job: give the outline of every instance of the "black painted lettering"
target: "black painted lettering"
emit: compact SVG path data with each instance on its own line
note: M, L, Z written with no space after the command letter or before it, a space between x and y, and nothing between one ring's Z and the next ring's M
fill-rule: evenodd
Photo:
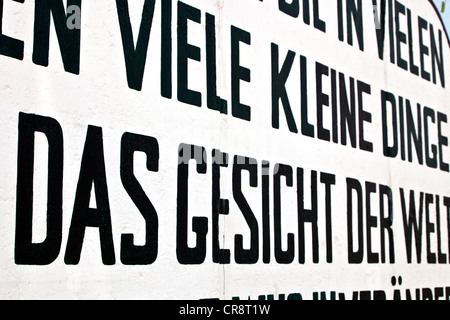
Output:
M405 237L406 250L408 263L411 264L412 262L412 244L415 243L416 251L417 263L421 264L422 256L422 238L423 222L424 200L424 193L420 192L419 209L417 213L416 204L415 191L413 190L410 191L409 202L409 211L407 208L407 204L405 196L405 191L400 187L400 195L402 211L404 233ZM413 241L413 232L414 234L414 242Z
M19 113L19 125L17 175L16 233L15 242L15 263L21 265L47 265L56 260L60 252L62 237L62 218L63 152L63 134L59 123L54 119L31 114ZM48 172L47 195L47 222L46 239L41 243L32 243L33 212L33 192L35 137L36 132L44 133L48 141Z
M303 0L303 22L308 25L310 25L310 5L309 1L311 0Z
M377 8L374 11L374 16L375 20L373 21L377 21L379 24L376 29L377 45L379 58L380 60L384 60L384 53L386 33L386 0L380 0L378 4L378 0L372 0L372 5ZM378 12L379 16L376 16Z
M317 181L317 171L311 171L311 209L305 209L304 188L304 170L301 168L297 168L297 186L298 204L298 208L299 252L299 264L305 264L305 223L311 223L312 235L312 243L313 263L319 263L318 223L318 216Z
M117 9L121 32L123 48L127 73L128 86L132 89L140 91L142 87L148 47L155 6L155 0L145 0L143 8L138 38L135 46L133 37L133 33L131 25L128 4L128 0L116 0Z
M338 104L337 83L337 74L336 70L332 69L331 70L330 74L331 80L331 99L332 121L332 140L335 144L339 143L339 137L338 116Z
M357 81L358 99L359 126L359 148L366 151L373 152L373 144L364 138L364 122L371 123L372 119L371 113L364 110L363 94L371 95L371 87L370 85L360 81Z
M432 292L431 288L423 288L422 291L422 300L425 301L432 301L433 299L433 290Z
M2 31L3 31L3 0L0 0L0 54L6 56L20 60L23 60L24 56L24 42L20 40L4 35ZM23 4L25 0L12 0Z
M209 109L215 110L221 112L219 113L227 114L227 101L221 98L217 94L217 77L216 54L216 46L215 23L215 17L207 13L206 16L206 61L207 83L207 105Z
M172 98L172 0L162 0L161 3L161 96L170 99Z
M34 46L33 49L33 61L35 64L47 67L49 63L49 49L50 27L51 15L53 19L55 27L65 71L75 74L79 74L80 68L80 41L81 31L77 28L70 29L67 25L68 16L66 14L62 0L43 0L35 2ZM67 0L67 8L74 5L81 9L81 0Z
M103 144L102 129L98 127L89 126L87 133L85 145L83 153L79 178L75 198L72 220L70 228L65 257L65 263L69 265L76 265L79 263L86 229L88 227L98 228L100 237L102 260L105 265L115 265L115 259L108 191L106 176ZM95 190L95 196L97 208L90 208L90 199L93 186Z
M398 147L397 114L396 99L394 95L389 92L381 91L382 109L382 117L383 139L383 154L387 157L394 158L397 156L399 148ZM391 112L392 124L391 130L389 130L388 118L388 112L387 107L389 101L392 113ZM389 131L390 131L393 139L389 139ZM389 145L389 140L392 140L392 145Z
M404 162L406 159L406 145L405 138L406 140L405 133L405 118L404 113L405 115L404 104L404 99L400 95L399 100L398 106L399 124L399 131L400 143L399 145L400 149L401 158Z
M266 161L262 161L262 206L263 240L263 262L266 264L270 263L271 255L270 251L271 247L270 234L270 184L269 177L270 163Z
M436 124L435 113L431 108L425 107L424 108L424 127L425 147L425 151L426 165L431 168L438 168L438 164L437 151L438 150L437 146L433 144L430 147L429 140L429 122L430 118L433 125L435 122ZM431 151L432 157L430 154L430 149L431 147Z
M286 14L296 18L299 16L300 11L300 7L299 0L295 0L291 1L291 3L286 2L286 0L279 0L279 10Z
M443 202L446 209L447 227L448 243L449 261L450 264L450 198L446 197L445 196Z
M429 72L426 71L425 66L425 56L429 56L430 52L429 47L427 47L424 43L424 39L423 32L424 30L428 30L428 22L419 16L418 18L419 38L420 57L421 73L421 77L426 80L429 81L431 80L431 76Z
M442 252L441 231L441 226L440 205L440 196L436 195L435 199L436 203L436 221L437 241L437 245L438 253L437 251L438 263L441 264L446 264L447 262L447 255Z
M439 298L444 297L444 288L440 287L436 288L435 289L435 300L442 300Z
M146 164L149 171L158 172L159 168L159 147L158 142L155 138L130 133L126 133L122 136L121 145L121 163L120 170L122 183L125 189L145 220L146 229L145 243L142 247L134 245L134 234L123 234L121 238L121 262L125 265L149 265L156 261L158 253L158 216L156 210L143 189L133 172L134 164L134 156L135 152L144 152L147 158Z
M441 86L445 89L445 82L444 61L443 51L442 38L443 38L442 34L442 30L437 31L439 35L438 37L438 41L439 47L436 43L435 35L433 25L430 24L430 28L431 50L432 70L433 74L433 83L436 84L437 82L437 76L436 67L437 67L440 79Z
M356 122L356 108L355 85L355 80L352 78L350 78L350 104L349 101L346 87L345 75L339 72L340 107L340 111L341 119L340 123L341 127L341 142L343 146L347 145L347 130L349 135L352 148L357 148Z
M384 263L386 262L386 233L388 234L389 252L389 263L394 264L395 262L395 254L394 237L394 233L392 228L394 219L393 202L393 194L391 188L383 185L379 185L380 201L380 227L381 249L381 262ZM387 199L387 216L385 213L385 203Z
M350 264L359 264L363 262L364 253L363 214L363 194L362 187L359 181L351 178L347 178L347 222L348 244L348 260ZM356 193L357 222L357 248L355 252L354 245L353 225L354 203L354 195Z
M188 20L198 23L201 23L201 11L196 8L179 1L178 4L178 48L177 52L178 56L178 101L199 107L202 105L202 97L200 92L194 91L188 88L188 60L201 61L201 55L200 48L188 43Z
M430 194L426 194L425 197L425 207L426 225L426 229L427 251L427 262L430 264L436 264L437 260L436 253L432 252L431 249L431 234L435 233L436 231L435 224L430 221L430 204L433 204L434 200L434 196Z
M220 170L221 167L228 167L228 153L223 153L219 150L213 149L212 154L213 161L212 168L212 254L214 263L225 264L230 264L230 250L220 248L219 235L219 215L229 215L229 199L221 199L220 182L221 173Z
M331 174L325 173L321 173L320 182L325 185L325 205L326 233L326 237L327 259L327 263L333 263L333 242L332 221L331 186L336 184L336 176Z
M249 69L240 65L240 42L251 46L251 37L250 33L231 25L231 77L232 99L232 116L247 121L251 121L251 107L240 102L240 91L241 93L240 84L241 80L247 82L251 82L251 73Z
M447 115L439 112L437 114L438 140L439 148L439 158L440 170L445 172L449 172L450 168L449 169L449 164L445 162L443 158L444 157L444 153L443 146L448 147L448 137L444 136L443 134L442 127L442 123L447 123Z
M233 195L237 205L238 205L245 219L250 230L250 249L244 249L243 240L243 235L235 235L235 261L239 264L254 264L258 262L259 256L259 239L258 222L243 193L242 192L242 171L245 170L249 172L250 181L250 185L253 189L258 186L258 165L256 159L249 158L238 156L234 156L233 175Z
M369 264L374 264L379 263L379 254L372 251L372 228L376 228L378 225L377 221L377 217L371 215L371 194L375 194L377 189L375 183L366 182L366 221L367 243L367 258Z
M405 70L408 70L408 62L402 58L402 54L401 45L407 43L407 37L405 33L401 31L400 26L400 15L405 16L406 12L406 9L404 5L397 1L395 1L395 16L396 36L397 62L397 66Z
M271 43L272 63L272 127L278 129L279 129L279 102L281 101L289 129L291 132L298 133L297 127L291 108L285 85L293 65L295 57L295 52L289 50L280 72L279 69L279 50L277 44Z
M323 127L323 106L329 107L330 103L330 99L329 96L323 93L323 89L322 76L329 76L329 68L326 66L316 62L316 90L317 98L316 96L317 106L317 130L318 138L322 140L329 141L331 136L330 131Z
M357 0L357 5L354 0L346 0L347 24L347 30L348 44L353 46L353 26L354 24L357 37L359 48L362 51L364 51L364 42L363 15L363 11L362 0Z
M274 226L275 248L275 257L277 262L281 264L290 264L293 262L295 253L294 251L295 247L294 238L294 234L290 233L287 236L287 250L282 249L281 211L281 178L283 175L286 179L286 184L289 188L293 186L293 171L291 166L280 164L275 165L274 182L273 181L274 188Z
M414 62L414 52L413 47L414 49L414 44L412 26L412 17L411 10L407 9L408 32L408 37L409 57L409 69L411 73L415 75L419 75L419 68Z
M308 96L307 65L307 58L304 56L300 56L300 61L301 93L301 131L303 135L314 138L314 126L308 122Z
M194 248L188 247L188 197L189 163L189 159L195 159L197 163L196 169L199 174L206 174L207 168L206 159L201 158L194 156L201 153L202 155L206 152L204 148L192 145L181 144L179 149L178 170L177 214L177 258L180 264L191 265L203 263L206 257L206 236L208 232L208 219L205 217L192 217L192 231L197 234L197 242Z
M346 21L347 33L347 43L352 46L354 42L353 39L353 27L355 27L356 32L358 41L359 49L364 52L364 46L363 13L362 0L356 0L357 2L356 4L354 0L345 0L346 6L345 14L347 19L344 19L344 13L343 0L337 0L338 22L338 36L339 40L343 42L345 40L344 25L344 20Z
M412 114L411 106L410 101L406 98L406 121L408 148L408 161L413 163L412 146L412 141L414 141L414 144L418 161L421 164L423 164L423 148L422 129L422 125L421 108L420 104L417 104L417 121L415 124Z
M395 36L394 31L395 27L394 18L394 8L393 1L395 0L390 0L388 1L389 13L389 26L390 46L390 60L392 64L395 64L395 53L396 55L395 46Z
M342 43L345 39L344 34L344 17L343 4L343 0L337 0L338 26L338 38Z
M325 33L326 31L326 23L320 17L319 0L313 0L313 9L314 27L317 29ZM308 9L308 15L309 13L309 7ZM307 7L304 7L304 11L305 9ZM305 4L305 0L304 0L304 2ZM305 16L305 11L304 14Z

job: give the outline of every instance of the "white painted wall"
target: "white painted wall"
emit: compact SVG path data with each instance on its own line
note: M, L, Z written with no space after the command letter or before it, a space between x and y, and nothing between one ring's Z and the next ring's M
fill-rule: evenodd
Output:
M450 197L449 173L419 165L414 153L414 163L385 157L383 153L381 102L381 90L388 91L411 101L414 117L418 103L444 115L448 115L450 50L444 31L442 37L446 87L427 81L389 62L389 36L386 40L385 62L379 59L372 9L364 0L364 51L359 50L355 32L353 47L338 40L337 5L319 0L320 18L327 24L325 33L309 25L280 11L276 1L223 1L185 0L187 4L201 10L201 24L189 21L188 42L200 48L201 62L189 60L189 88L202 93L202 108L183 103L177 100L177 1L172 1L172 54L173 96L169 100L160 95L161 41L161 1L156 1L142 91L128 88L122 41L115 1L84 1L82 7L80 75L65 72L53 23L50 29L49 66L45 67L33 63L34 2L4 2L3 34L24 41L24 59L19 60L0 55L0 85L2 104L0 116L2 155L0 159L0 297L6 299L22 298L113 299L132 298L145 299L256 298L261 295L301 293L304 299L311 299L314 292L344 292L349 299L353 291L384 290L388 299L393 298L393 291L400 288L403 298L407 289L447 287L450 256L447 207L443 203L445 197ZM15 262L17 199L19 113L35 114L56 119L62 128L64 140L63 215L61 250L56 260L47 266L20 265ZM64 258L69 234L87 129L89 125L102 127L105 164L116 264L107 267L102 261L98 228L87 228L78 265L66 265ZM364 111L371 113L371 123L364 121L364 138L373 144L373 153L317 139L316 62L343 73L348 86L350 77L370 85L371 93L363 95ZM348 263L347 178L359 179L365 189L366 181L390 187L393 193L395 263L367 263L366 201L364 205L364 261L360 264ZM137 246L145 244L145 221L123 187L120 174L121 137L126 131L156 138L159 145L159 172L147 171L144 153L136 153L134 173L157 211L159 223L158 255L154 264L142 266L125 266L120 259L121 234L134 233ZM206 175L196 173L194 161L189 164L189 221L195 216L208 218L206 257L201 265L182 265L177 258L177 197L178 149L181 143L203 146L207 153L208 166ZM417 264L414 245L412 264L407 262L400 189L417 191L440 197L441 252L446 255L446 264L427 263L427 227L425 207L423 220L422 263ZM307 57L308 101L309 120L315 127L314 138L290 132L280 102L280 130L272 127L271 43L278 44L280 69L289 50L297 53L286 87L296 123L300 131L300 55ZM252 157L258 161L258 187L250 188L248 172L242 175L242 191L258 222L259 238L259 258L257 264L239 265L234 256L236 234L243 234L244 249L250 248L250 230L234 198L232 178L233 170L232 162L235 155ZM311 228L306 225L306 264L299 263L296 167L305 169L305 207L310 208L310 175L312 170L319 172L318 199L319 263L312 263ZM212 263L212 149L218 149L229 154L230 166L221 168L221 198L229 200L229 216L220 216L220 247L231 250L231 264ZM48 145L43 133L38 133L35 144L33 242L40 243L46 239ZM251 45L240 43L240 64L251 71L251 82L240 81L242 103L251 106L251 122L239 119L231 115L231 44L230 29L232 25L251 33ZM295 235L295 254L293 262L286 265L278 263L274 253L274 166L278 163L290 165L294 171L293 188L287 188L285 179L281 178L282 220L282 249L287 250L288 232ZM228 101L228 115L206 108L205 12L215 15L217 43L217 94ZM411 10L415 64L420 65L418 15L433 25L436 36L443 28L432 4L427 1L402 0L402 4ZM262 160L270 161L270 263L263 263L262 196ZM326 263L325 185L319 181L323 172L332 174L336 181L331 190L333 261ZM144 1L130 1L130 15L136 41ZM437 231L432 233L431 223L437 228L435 200L429 207L430 251L438 253ZM380 219L372 230L372 251L381 253ZM379 216L379 187L371 196L372 216ZM437 124L430 124L430 143L439 145ZM323 76L323 93L331 96L331 77ZM331 129L331 109L324 106L324 127ZM197 243L190 221L188 243L192 248ZM407 15L400 17L401 32L407 33ZM449 147L444 145L442 155L444 162L450 162ZM392 276L402 277L403 285L399 287L391 284ZM403 57L409 62L408 44L401 44ZM449 124L442 122L442 136L449 137ZM430 47L429 28L424 31L424 45ZM425 67L431 73L431 59L425 55ZM91 208L96 208L95 196L91 198Z

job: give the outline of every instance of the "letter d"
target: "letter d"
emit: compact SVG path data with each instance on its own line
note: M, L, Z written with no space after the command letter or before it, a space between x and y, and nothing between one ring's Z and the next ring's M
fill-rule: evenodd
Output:
M16 224L15 253L15 263L19 265L47 265L52 263L59 255L62 237L62 199L63 167L63 137L62 130L58 122L54 119L31 114L19 113L18 157ZM42 243L32 243L33 205L34 152L35 146L35 132L44 133L48 141L48 178L47 201L47 237Z

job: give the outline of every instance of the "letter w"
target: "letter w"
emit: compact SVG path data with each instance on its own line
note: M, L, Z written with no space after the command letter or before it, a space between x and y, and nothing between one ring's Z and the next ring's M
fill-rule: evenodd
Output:
M409 213L408 215L406 201L404 191L403 189L400 189L401 203L405 238L407 251L407 255L408 263L411 264L412 262L412 235L414 231L415 237L415 241L417 252L417 261L420 265L421 261L422 243L423 216L423 212L424 194L422 191L420 194L420 198L419 217L417 218L415 199L415 195L414 191L410 191L410 200Z

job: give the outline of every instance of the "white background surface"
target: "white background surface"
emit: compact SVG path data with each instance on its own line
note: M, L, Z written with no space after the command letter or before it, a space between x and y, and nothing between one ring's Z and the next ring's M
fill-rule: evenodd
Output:
M387 90L448 115L449 90L433 84L378 59L371 7L365 6L365 51L338 41L336 9L320 1L321 17L328 24L326 34L282 13L274 1L212 1L190 0L185 2L202 10L202 25L189 22L189 42L201 48L202 62L189 61L189 88L202 92L203 108L177 102L176 95L176 3L173 0L173 99L160 97L160 5L157 1L151 34L143 89L139 92L128 88L118 17L114 1L84 1L82 10L81 53L80 76L64 72L53 25L51 29L50 63L47 68L32 63L34 3L28 0L24 4L4 1L3 33L25 41L25 56L23 62L0 55L0 89L2 101L0 117L2 156L0 160L0 298L125 298L182 299L248 297L269 294L301 293L305 299L312 298L312 292L325 291L350 292L362 290L385 290L391 298L391 276L403 276L403 288L418 288L450 285L449 265L426 265L426 242L423 243L423 263L407 265L399 193L399 187L450 197L449 174L384 156L382 150L380 90ZM234 234L244 234L244 245L249 245L249 229L232 196L232 167L222 168L221 197L230 200L230 216L220 217L221 247L231 249L231 265L220 265L212 263L211 240L211 165L206 175L197 175L192 164L189 185L189 215L209 218L206 261L197 267L178 264L176 253L177 155L179 143L189 143L206 147L210 164L212 148L216 148L232 156L241 155L268 161L305 169L306 204L309 208L309 174L311 170L336 174L336 184L333 188L333 264L327 264L325 255L324 188L319 182L319 220L320 264L312 264L310 228L306 227L306 265L298 264L296 188L282 187L283 234L290 232L296 235L294 264L277 265L273 253L273 237L271 264L262 264L262 248L256 265L238 265L233 261ZM14 263L18 127L18 112L33 113L57 119L64 131L64 147L63 238L61 252L57 260L49 266L19 266ZM280 131L271 127L271 46L272 41L279 45L281 65L289 49L298 54L286 86L296 121L300 127L299 54L308 57L308 91L310 119L316 123L315 62L320 62L340 72L371 85L372 94L364 98L365 109L372 113L372 124L365 124L365 138L374 144L374 153L369 153L289 132L282 109L280 113ZM102 126L106 168L116 259L115 266L103 266L97 229L87 229L79 265L65 266L64 258L84 144L88 125ZM388 185L394 192L394 226L397 263L368 265L366 257L362 265L349 265L347 259L346 177ZM149 266L123 266L120 261L120 238L122 233L134 233L137 244L143 244L145 235L143 219L123 188L120 178L120 139L125 131L156 137L160 147L159 172L148 172L145 167L145 157L136 155L135 174L157 210L159 219L159 253L156 262ZM207 109L204 32L205 11L216 16L218 94L231 104L230 26L234 25L251 33L251 46L241 44L241 64L251 70L251 83L241 82L241 102L252 106L252 121L248 122ZM45 238L47 146L45 137L36 135L33 241L39 242ZM402 1L413 13L414 20L418 13L440 30L441 25L429 1ZM259 222L261 248L261 176L257 188L250 188L244 173L243 191ZM143 1L129 1L133 30L138 30ZM449 83L450 50L444 37L445 73ZM446 222L442 206L442 233L443 249L448 255ZM373 229L373 250L379 252L379 229ZM273 217L273 177L271 177L271 217ZM444 134L449 137L448 125L444 125ZM194 234L190 233L190 244L195 243ZM446 149L444 158L450 160L450 153Z

